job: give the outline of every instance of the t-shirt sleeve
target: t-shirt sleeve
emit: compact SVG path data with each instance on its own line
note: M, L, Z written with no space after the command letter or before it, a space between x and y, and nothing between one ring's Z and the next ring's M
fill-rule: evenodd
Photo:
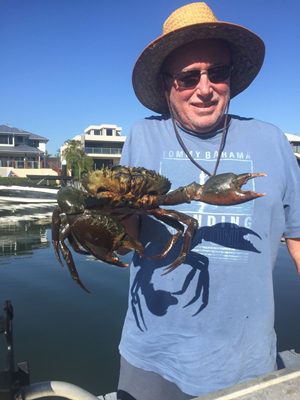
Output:
M286 188L283 199L283 204L284 208L286 225L285 227L284 236L288 238L300 238L300 169L297 162L296 158L293 152L290 144L287 139L284 138L283 149L283 155L285 160L286 176Z

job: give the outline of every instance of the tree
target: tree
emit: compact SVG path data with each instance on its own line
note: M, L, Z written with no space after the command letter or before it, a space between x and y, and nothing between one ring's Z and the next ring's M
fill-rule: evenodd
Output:
M67 147L63 150L62 154L65 159L67 163L67 167L72 170L74 177L80 180L83 172L91 170L93 165L93 160L85 154L83 150L79 141L75 140L68 140L65 142Z

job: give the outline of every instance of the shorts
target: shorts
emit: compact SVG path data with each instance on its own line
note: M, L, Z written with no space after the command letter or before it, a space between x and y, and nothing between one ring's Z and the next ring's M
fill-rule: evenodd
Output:
M120 374L117 395L117 400L189 400L195 398L195 397L182 392L177 385L163 378L163 377L156 373L137 368L128 363L123 357L121 357L120 366Z

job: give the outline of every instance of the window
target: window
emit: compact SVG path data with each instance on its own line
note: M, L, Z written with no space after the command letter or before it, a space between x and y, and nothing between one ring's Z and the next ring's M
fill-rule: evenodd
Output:
M300 144L297 142L296 142L292 144L293 150L295 152L300 153Z
M37 148L39 147L39 141L37 140L28 140L28 143L26 143L30 146Z
M12 145L13 143L13 139L12 135L7 135L3 134L5 135L0 135L0 144Z
M24 143L24 137L22 136L15 136L15 143L16 145Z

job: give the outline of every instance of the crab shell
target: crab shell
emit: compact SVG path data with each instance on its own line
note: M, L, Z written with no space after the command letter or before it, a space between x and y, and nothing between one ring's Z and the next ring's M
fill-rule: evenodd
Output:
M125 195L129 194L136 198L146 195L166 194L170 190L171 182L165 177L152 170L148 170L141 167L135 167L116 166L109 168L105 168L91 172L84 177L82 183L83 187L93 196L98 197L103 192L110 192Z

